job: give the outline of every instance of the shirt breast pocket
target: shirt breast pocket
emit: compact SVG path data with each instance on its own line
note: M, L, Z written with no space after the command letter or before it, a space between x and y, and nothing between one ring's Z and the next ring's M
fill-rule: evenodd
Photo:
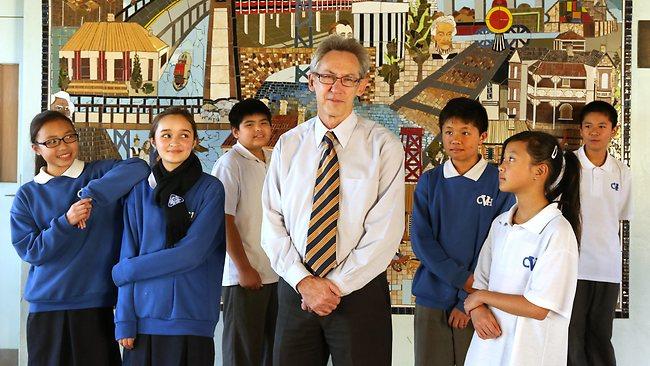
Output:
M340 200L341 199L339 208L340 214L340 219L345 222L354 223L363 223L369 210L375 202L377 197L378 181L373 179L341 178Z

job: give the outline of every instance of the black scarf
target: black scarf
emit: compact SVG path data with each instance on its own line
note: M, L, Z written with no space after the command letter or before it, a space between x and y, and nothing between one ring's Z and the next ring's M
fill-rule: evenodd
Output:
M192 221L183 197L188 190L195 184L202 174L202 166L197 156L192 152L189 157L179 166L170 173L163 166L162 161L158 161L152 168L152 172L156 180L157 185L154 191L154 199L159 206L164 209L166 221L166 248L172 247L185 236Z

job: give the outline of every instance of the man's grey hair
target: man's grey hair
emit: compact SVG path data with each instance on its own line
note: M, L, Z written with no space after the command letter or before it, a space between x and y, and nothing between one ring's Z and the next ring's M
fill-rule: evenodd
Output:
M366 50L356 39L350 38L344 38L336 34L332 34L323 40L313 53L310 65L310 72L315 72L320 61L329 51L338 51L349 52L355 55L360 65L359 76L361 77L365 77L369 71L370 65L370 59Z
M441 23L448 23L452 25L453 27L452 36L454 36L457 34L456 23L454 17L450 15L445 15L447 16L441 16L435 19L432 24L432 29L434 29L434 32L437 31L437 25Z

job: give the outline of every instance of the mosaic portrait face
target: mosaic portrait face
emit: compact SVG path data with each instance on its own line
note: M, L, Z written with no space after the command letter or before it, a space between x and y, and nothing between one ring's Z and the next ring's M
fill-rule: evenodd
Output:
M439 49L444 50L448 50L452 48L452 37L454 29L454 25L445 22L441 22L436 25L435 33L434 31L433 38L435 43Z
M346 38L353 38L353 30L351 26L342 24L337 24L335 28L335 33L340 36Z
M62 113L68 117L71 118L71 111L68 103L66 99L56 97L54 101L50 105L50 110L57 111Z

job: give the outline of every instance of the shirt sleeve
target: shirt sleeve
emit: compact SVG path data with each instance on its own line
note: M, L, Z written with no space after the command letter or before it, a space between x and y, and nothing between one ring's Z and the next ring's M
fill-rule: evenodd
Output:
M386 270L398 248L404 233L405 221L405 193L404 152L402 144L397 139L391 139L380 153L381 167L378 190L378 197L368 212L363 223L365 232L357 245L343 261L326 276L341 289L342 295L346 295L363 287L375 277Z
M554 312L566 318L570 318L577 282L578 263L577 242L570 226L567 222L565 227L559 229L550 235L548 247L537 259L534 265L528 287L523 296L533 304Z
M464 313L465 311L464 306L464 302L469 294L467 292L461 289L462 290L458 290L457 299L457 301L454 307Z
M285 226L282 205L281 177L282 171L282 144L281 139L275 146L262 191L262 202L263 216L261 234L261 244L270 261L273 270L295 289L297 284L304 278L311 275L303 264L301 256L294 244Z
M134 306L134 294L133 283L128 283L118 287L118 294L115 312L115 340L126 338L134 338L137 334L137 318ZM120 260L134 257L138 254L140 245L138 227L142 226L138 222L133 208L134 194L131 194L127 199L124 209L124 225L120 255Z
M91 180L79 193L79 198L85 198L89 197L93 199L93 205L100 206L104 206L117 201L128 193L136 184L144 179L150 174L150 170L145 161L139 158L131 158L122 161L114 160L111 168L100 178Z
M238 203L240 196L239 183L239 166L231 159L228 156L224 155L216 162L212 170L211 174L220 180L224 186L225 194L225 201L224 205L225 213L232 216L235 216Z
M64 253L77 251L86 243L83 239L85 232L67 222L66 213L52 218L47 228L41 229L36 223L25 201L25 197L19 192L14 200L10 213L10 223L12 242L14 248L21 259L35 266L39 266L48 262L54 260Z
M203 201L187 233L174 247L130 258L121 259L119 263L114 266L112 272L113 279L116 285L121 286L128 283L186 272L195 268L200 265L216 250L222 251L221 255L225 256L225 236L224 193L220 183L219 189L209 190L205 192ZM213 245L216 241L220 247L216 248Z
M492 256L493 242L492 238L493 232L492 226L478 256L477 263L474 273L474 279L472 287L477 290L489 290L489 282L492 260ZM464 312L464 302L468 295L462 288L458 293L458 301L455 306L458 309Z
M477 265L474 272L474 277L473 288L477 290L489 290L489 282L492 260L493 240L494 230L494 224L493 224L483 245L479 254Z
M455 261L453 258L449 257L440 243L437 239L437 228L432 227L432 214L429 209L431 200L434 198L429 195L430 189L429 189L431 174L422 175L414 191L411 233L411 240L412 248L416 256L427 270L435 275L447 283L461 290L471 273L465 266Z
M631 174L629 168L624 167L623 173L622 186L622 193L623 193L621 210L619 218L621 220L630 220L633 218L633 214L632 191L632 183Z

